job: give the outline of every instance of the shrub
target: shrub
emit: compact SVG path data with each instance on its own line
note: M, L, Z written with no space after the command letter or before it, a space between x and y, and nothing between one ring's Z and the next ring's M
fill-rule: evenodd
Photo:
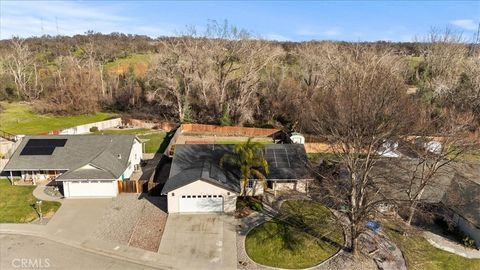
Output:
M98 132L99 131L98 127L94 126L90 128L89 131L92 132Z
M469 237L470 236L465 236L463 239L463 245L468 248L476 249L477 248L476 245L475 240Z
M255 211L259 212L263 211L263 204L261 202L257 201L251 201L250 204L250 208Z

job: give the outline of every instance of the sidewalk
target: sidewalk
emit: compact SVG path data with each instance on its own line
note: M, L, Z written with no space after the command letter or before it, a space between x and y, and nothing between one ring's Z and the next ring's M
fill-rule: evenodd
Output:
M465 248L465 247L459 244L453 242L439 235L426 231L424 231L423 234L427 241L432 245L442 250L459 255L460 256L471 259L480 259L480 251L478 250Z

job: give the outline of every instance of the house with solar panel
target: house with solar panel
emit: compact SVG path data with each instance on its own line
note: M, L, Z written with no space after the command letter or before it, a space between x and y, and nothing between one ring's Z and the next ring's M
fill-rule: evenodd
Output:
M169 177L162 190L162 194L167 196L168 213L224 212L234 212L237 198L242 192L242 186L240 182L240 172L238 168L232 165L226 164L222 167L219 166L220 159L226 154L234 155L234 145L196 144L176 144ZM269 174L265 175L267 179L266 186L257 179L250 179L247 184L246 195L251 196L261 195L265 192L269 192L276 196L276 192L293 190L304 193L308 191L309 183L312 179L308 169L308 161L304 146L300 144L270 144L265 146L264 154L269 166Z
M128 180L141 161L142 157L142 142L134 135L59 135L57 136L25 136L22 141L2 171L13 181L20 181L24 183L58 185L65 197L115 197L118 193L118 181Z

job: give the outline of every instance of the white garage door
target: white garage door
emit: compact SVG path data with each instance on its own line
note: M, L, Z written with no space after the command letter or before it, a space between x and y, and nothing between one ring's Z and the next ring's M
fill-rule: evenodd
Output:
M224 204L224 199L222 195L182 195L179 200L179 212L223 212Z
M69 190L68 196L71 197L115 197L117 192L117 187L113 181L73 181L68 183L68 192Z

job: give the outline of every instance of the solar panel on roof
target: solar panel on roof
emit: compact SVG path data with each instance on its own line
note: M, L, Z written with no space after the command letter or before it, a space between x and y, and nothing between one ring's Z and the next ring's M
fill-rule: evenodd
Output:
M22 150L20 154L21 155L52 155L56 147L63 147L66 143L67 139L29 139L28 141Z
M26 147L24 148L23 148L20 154L21 155L51 155L55 149L55 147Z
M66 143L67 139L29 139L25 147L63 147Z

